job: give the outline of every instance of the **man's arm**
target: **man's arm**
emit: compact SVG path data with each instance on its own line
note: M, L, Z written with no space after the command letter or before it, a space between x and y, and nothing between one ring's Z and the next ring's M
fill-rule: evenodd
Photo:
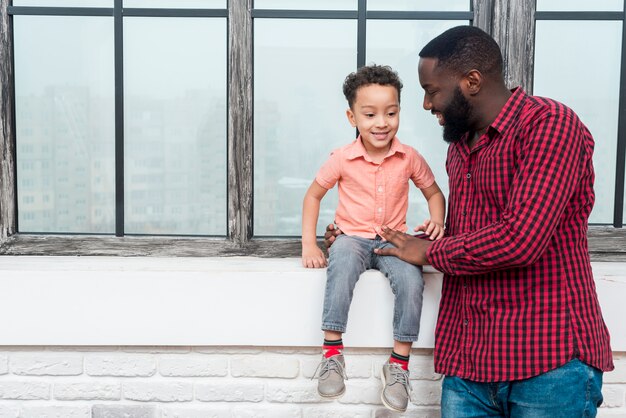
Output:
M523 141L518 167L509 186L507 205L504 209L499 220L479 230L446 238L436 242L427 254L430 262L434 267L449 274L480 274L492 271L531 265L542 256L560 223L559 221L580 181L581 175L591 156L586 150L582 123L576 118L564 113L547 115L536 121Z
M584 138L580 122L565 114L551 114L536 122L530 133L524 140L523 155L509 188L507 205L498 221L478 230L445 238L428 244L419 243L410 237L397 237L395 233L382 235L399 248L389 251L389 255L395 255L409 262L423 264L430 262L436 269L452 275L469 275L530 265L542 256L559 225L559 221L578 183L585 164L591 157L585 150Z

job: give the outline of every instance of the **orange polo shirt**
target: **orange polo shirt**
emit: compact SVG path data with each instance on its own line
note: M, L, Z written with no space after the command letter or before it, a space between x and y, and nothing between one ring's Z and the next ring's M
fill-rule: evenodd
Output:
M402 144L396 137L392 140L389 152L380 164L374 163L368 155L359 136L355 141L333 151L328 159L317 173L315 180L322 188L331 189L338 182L339 203L335 215L335 224L346 234L372 239L379 233L381 225L386 225L394 229L407 232L406 215L408 205L408 182L409 178L420 189L427 188L434 183L434 175L423 157L412 147Z

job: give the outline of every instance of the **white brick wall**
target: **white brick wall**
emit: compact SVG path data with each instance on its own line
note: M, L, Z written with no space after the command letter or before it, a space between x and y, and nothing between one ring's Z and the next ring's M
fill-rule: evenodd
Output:
M0 378L0 418L250 418L391 418L399 416L385 410L380 401L380 365L388 357L385 349L346 349L348 377L346 394L338 401L322 400L316 393L316 383L311 377L319 359L318 348L176 347L0 347L0 365L4 371ZM433 371L431 350L414 349L411 358L413 401L404 417L438 418L441 392L441 377ZM626 353L615 353L616 370L605 375L603 391L605 402L598 417L626 418Z

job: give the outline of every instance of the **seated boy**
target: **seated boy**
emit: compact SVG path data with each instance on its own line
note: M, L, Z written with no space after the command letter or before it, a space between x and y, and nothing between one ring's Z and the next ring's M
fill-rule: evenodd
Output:
M375 255L373 249L392 246L378 235L381 224L402 231L407 231L408 183L409 179L421 190L428 203L430 218L415 229L429 235L430 239L440 239L444 232L445 199L426 161L416 150L401 143L396 136L399 127L400 93L402 84L396 72L386 66L364 66L344 80L343 91L349 105L347 116L352 126L357 128L360 135L356 140L334 151L319 171L304 197L302 221L302 264L308 268L321 268L327 265L325 255L316 242L316 230L321 200L329 189L338 184L339 202L336 212L335 222L343 232L330 247L322 323L324 334L323 355L318 377L318 393L325 398L339 398L345 391L345 378L342 335L345 331L354 288L361 274L368 269L378 269L389 279L395 298L393 329L394 348L381 373L383 387L381 398L385 406L395 411L404 412L408 404L410 389L408 366L411 345L418 337L424 284L420 268L394 257Z

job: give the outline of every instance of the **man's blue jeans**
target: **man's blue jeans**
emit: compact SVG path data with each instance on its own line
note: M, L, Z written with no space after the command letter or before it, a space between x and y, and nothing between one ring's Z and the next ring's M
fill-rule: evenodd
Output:
M602 402L602 372L576 359L575 359L558 368L531 378L517 381L494 383L479 383L452 376L444 377L441 405L443 418L511 417L516 418L563 418L596 417L597 408Z
M417 340L419 331L424 283L421 268L403 261L394 256L379 256L372 251L376 248L384 248L394 246L378 237L370 239L342 234L337 237L330 249L322 322L322 330L345 332L354 288L361 274L368 269L378 269L389 279L395 298L393 324L394 340L402 342L411 342Z

